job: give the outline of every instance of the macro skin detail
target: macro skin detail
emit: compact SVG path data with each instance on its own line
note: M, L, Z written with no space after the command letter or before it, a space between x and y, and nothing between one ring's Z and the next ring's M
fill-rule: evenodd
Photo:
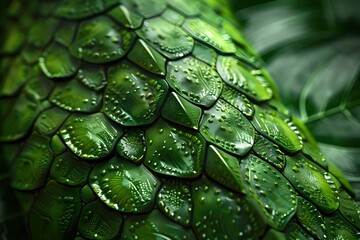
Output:
M23 209L28 232L24 238L37 240L56 239L310 239L358 239L360 228L360 208L353 199L354 193L344 176L324 158L313 138L302 124L282 105L273 82L252 49L243 38L226 6L211 0L102 0L22 1L18 0L9 2L6 19L8 26L1 50L0 112L2 121L0 140L3 163L7 165L11 175L11 185L16 191Z

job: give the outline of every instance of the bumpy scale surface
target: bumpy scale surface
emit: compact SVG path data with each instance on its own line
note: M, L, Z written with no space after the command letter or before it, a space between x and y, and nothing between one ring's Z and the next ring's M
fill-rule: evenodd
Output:
M72 239L80 240L89 239L113 240L120 239L180 239L225 239L281 240L304 239L358 239L360 228L360 209L354 200L351 186L338 169L328 162L297 120L293 119L274 92L272 80L230 16L225 1L203 0L79 0L27 1L6 1L4 43L0 48L0 117L2 121L0 134L1 206L4 194L13 189L2 189L3 183L9 180L23 208L24 221L6 216L0 220L1 238L13 239L11 234L17 234L17 239L43 240ZM18 227L27 231L9 232Z

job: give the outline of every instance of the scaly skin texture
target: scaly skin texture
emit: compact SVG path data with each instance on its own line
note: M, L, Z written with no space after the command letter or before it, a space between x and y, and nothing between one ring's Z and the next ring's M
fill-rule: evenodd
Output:
M232 21L226 7L213 1L151 0L103 0L65 1L11 1L7 10L6 37L2 46L0 103L3 122L0 137L3 154L1 161L7 165L11 174L11 186L16 190L25 212L28 238L33 239L335 239L357 239L360 226L360 211L353 199L353 192L341 173L324 158L313 139L304 126L290 115L278 98L272 81Z

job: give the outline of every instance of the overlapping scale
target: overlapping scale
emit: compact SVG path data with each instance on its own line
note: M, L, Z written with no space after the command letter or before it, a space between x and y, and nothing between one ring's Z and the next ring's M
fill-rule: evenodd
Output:
M129 10L128 8L122 5L121 5L114 8L110 11L107 14L113 18L116 21L122 25L127 28L134 29L136 29L140 27L143 21L143 19L141 16L134 12Z
M271 99L272 95L272 90L267 86L260 81L245 68L243 63L233 57L227 56L219 56L217 60L217 70L224 81L232 87L243 93L250 98L254 100L259 102L264 101Z
M2 71L4 74L4 76L0 84L0 95L1 97L5 97L15 95L28 80L32 74L31 73L32 68L26 64L22 61L21 57L18 57L14 58L5 58L1 59Z
M195 233L198 239L243 239L252 238L257 239L263 234L264 228L264 224L262 220L252 208L245 196L234 193L225 188L222 187L204 177L192 183L192 196L194 204L193 217L192 225Z
M67 19L73 20L77 20L93 16L105 11L106 10L113 6L120 3L119 2L118 0L86 0L78 1L66 0L62 0L60 4L58 6L55 11L55 16Z
M77 159L68 151L59 155L54 158L50 172L50 176L59 183L71 186L80 186L86 184L91 167L87 162Z
M78 25L77 22L69 21L63 21L59 23L59 26L57 30L54 35L54 40L64 46L69 47L73 40L73 39L75 36Z
M224 85L223 90L220 96L220 98L224 100L242 112L246 117L251 118L253 117L255 111L252 103L246 96L234 89L226 85Z
M199 124L202 114L202 109L199 107L189 102L185 99L174 92L171 92L166 101L163 107L162 112L162 116L166 119L173 122L196 130L199 128Z
M240 164L238 159L222 150L212 145L210 145L207 150L205 169L207 174L216 181L229 188L234 191L240 192L241 193L245 193L244 185L241 174Z
M183 15L188 16L194 16L199 14L200 13L200 9L199 2L194 1L190 0L167 0L168 4L172 7L176 9L178 11Z
M163 183L162 187L157 195L157 205L160 210L167 216L172 220L182 225L187 226L190 224L191 216L193 209L193 205L191 193L191 189L187 183L174 180L168 180Z
M286 162L286 157L285 155L278 146L269 140L262 136L258 134L256 134L255 141L253 149L256 155L263 159L281 171L284 169Z
M120 238L125 240L126 239L155 239L188 240L195 240L196 238L191 230L180 225L170 220L157 209L153 209L150 214L146 215L142 215L136 216L137 215L130 216L124 221L123 230L122 234Z
M316 207L305 199L301 197L298 197L298 208L296 214L296 216L301 225L310 233L320 239L325 239L327 238L326 233L326 229L324 220L321 213L318 211Z
M158 173L173 177L186 178L194 178L200 175L202 171L205 152L205 141L199 133L171 125L162 119L160 119L156 122L145 131L147 149L144 162L145 165L152 170Z
M53 43L47 47L43 54L39 59L39 64L41 69L45 75L49 78L64 78L72 76L76 73L80 65L79 61L71 56L67 48L59 44Z
M40 190L39 194L36 198L34 203L29 213L28 219L30 230L29 236L30 234L31 239L44 239L44 236L55 240L68 239L74 238L77 230L76 228L78 219L81 209L80 191L79 188L70 187L60 184L53 180L50 180L44 188Z
M339 203L340 201L339 209L340 213L350 222L357 228L359 229L360 227L360 207L348 193L343 190L341 190L339 194Z
M86 20L80 23L74 40L70 46L70 51L72 55L79 59L82 59L87 62L94 63L105 63L114 61L120 59L128 52L135 37L134 33L116 23L108 17L104 16L99 16L99 17Z
M219 51L223 53L235 53L236 49L234 44L231 39L231 38L227 33L220 30L211 25L204 21L198 18L189 19L184 22L183 27L195 38L213 47ZM198 30L201 29L201 31Z
M142 165L137 165L126 160L115 157L112 159L102 163L97 164L93 169L89 177L89 182L91 187L99 198L109 207L117 211L127 213L141 213L150 211L154 205L157 192L160 186L160 180Z
M160 108L167 94L168 88L166 81L156 76L150 75L142 71L133 65L127 62L123 62L117 65L114 65L108 69L108 83L104 92L104 99L103 110L110 118L116 122L126 126L135 126L149 124L153 122L159 114Z
M330 213L336 210L339 206L339 202L337 194L332 187L327 181L325 177L321 173L319 169L313 164L304 158L304 157L300 155L296 157L287 157L287 161L285 169L283 173L284 175L289 181L297 191L297 192L308 199L317 207L322 211L326 213Z
M326 226L328 239L341 239L354 240L358 240L358 235L359 231L344 218L340 213L336 212L327 217L324 217L325 222Z
M0 141L11 141L18 140L22 138L27 135L39 114L45 109L49 107L49 101L41 102L36 99L31 95L23 91L17 98L15 102L13 103L11 111L8 112L2 120L3 126L7 126L6 128L2 128L2 130L0 133Z
M37 119L34 125L36 129L40 134L45 135L51 135L55 133L61 126L69 115L69 113L59 108L55 107L46 110L41 113Z
M95 91L99 91L103 90L107 83L107 79L106 72L104 68L104 67L97 65L92 65L88 64L90 65L83 65L78 71L76 78L78 80L83 84L89 88Z
M143 158L145 154L146 149L144 131L140 129L132 129L127 132L122 136L117 145L117 151L119 154L121 156L136 163L139 163Z
M192 52L192 55L196 58L208 64L212 67L215 67L216 65L217 54L215 50L212 48L208 46L202 44L198 42L195 42L194 48Z
M129 9L145 17L146 18L150 18L160 14L166 9L166 4L164 0L145 0L147 1L141 0L120 0L120 3L127 7Z
M201 121L200 128L200 133L204 136L206 140L228 151L237 155L243 155L247 153L251 148L254 142L255 133L254 129L248 120L241 113L241 112L226 102L220 99L216 103L213 107L208 110L205 110Z
M220 94L222 89L223 83L221 79L215 70L206 64L190 56L177 61L172 61L168 63L167 68L167 72L166 79L170 86L181 96L194 103L202 106L209 107L217 100Z
M230 19L220 16L217 11L228 14L221 1L167 0L148 0L20 1L12 0L4 22L8 30L1 47L0 117L3 121L0 136L3 161L0 167L2 171L9 165L13 185L26 215L29 237L33 239L262 239L358 239L360 211L352 197L354 193L349 183L334 165L327 162L304 127L293 118L277 97L273 81L254 52ZM6 222L6 226L14 223L15 229L20 223L15 218ZM1 236L8 237L6 231Z
M290 184L279 171L264 161L251 154L241 161L241 166L243 179L246 189L245 193L249 195L248 199L252 202L253 206L260 211L263 217L269 225L278 230L283 230L289 222L293 215L295 214L297 206L296 192Z
M181 26L184 21L185 21L185 17L179 13L174 10L173 10L170 8L169 8L165 10L161 16L162 18L171 23L178 26Z
M96 200L86 204L82 209L79 221L78 229L81 234L88 239L94 239L99 240L112 239L116 237L120 231L123 220L123 216L119 213L111 209L98 200Z
M46 21L39 19L31 24L30 27L29 31L27 35L27 44L31 46L33 48L39 48L41 49L45 47L51 40L55 31L58 21L53 18L48 18Z
M101 107L102 94L94 91L88 88L79 82L73 79L68 82L58 83L50 95L49 99L52 103L65 110L73 112L77 112L90 113L97 112Z
M33 72L29 78L28 82L27 83L24 88L26 94L31 95L34 100L39 101L46 100L52 91L54 87L54 85L53 81L48 81L48 79L39 71L41 71L39 67L34 67Z
M79 157L89 160L96 160L110 155L114 148L118 139L122 135L123 131L106 117L103 113L96 113L90 115L76 114L72 114L66 121L59 131L62 138L70 150Z
M47 178L53 159L53 155L49 145L49 138L41 136L35 133L33 133L28 139L14 160L10 171L13 177L11 185L15 188L21 190L33 190L42 187L46 184Z
M145 20L143 24L142 28L136 31L139 37L140 37L146 41L162 54L166 57L170 59L177 59L189 54L192 50L194 44L194 40L180 27L173 24L159 17ZM153 6L150 7L153 8Z
M255 114L252 123L257 131L277 144L285 150L291 153L294 153L302 149L303 144L302 139L295 125L294 126L290 120L283 120L278 113L272 110L268 109L263 109L254 104L255 110Z
M161 75L165 75L165 63L166 59L161 55L152 47L142 40L140 38L135 44L132 50L129 52L128 57L129 60L152 73Z

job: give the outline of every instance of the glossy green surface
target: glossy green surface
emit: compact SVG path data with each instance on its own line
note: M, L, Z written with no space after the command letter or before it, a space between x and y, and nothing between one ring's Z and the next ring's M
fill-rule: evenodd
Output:
M217 99L221 92L222 86L222 82L219 76L216 71L204 63L200 61L193 57L186 57L181 60L177 61L170 62L167 69L168 73L166 78L170 86L178 92L179 94L193 103L208 107L212 105Z
M55 43L47 47L43 55L39 60L39 65L44 74L49 78L62 78L69 77L75 74L79 67L79 62L70 55L68 51L65 47Z
M155 196L161 182L148 170L143 166L139 166L133 163L115 157L104 163L100 163L93 168L89 178L90 185L99 198L109 207L121 212L130 213L140 213L149 211L153 208L155 200Z
M94 63L105 63L119 59L126 54L129 49L134 38L134 33L117 24L109 18L105 16L100 16L86 21L81 22L75 38L70 47L70 51L72 55L87 62Z
M357 239L356 234L359 230L360 212L354 200L351 188L341 173L326 160L306 131L281 103L271 79L232 21L225 3L211 0L187 1L144 0L28 1L22 2L14 0L9 5L6 21L9 25L1 52L0 116L3 120L0 133L0 149L3 153L0 163L0 187L5 180L15 191L23 208L15 218L9 217L0 222L1 235L11 239L59 239L290 239L335 239L338 235L344 239ZM27 234L10 232L11 226L21 215L27 220L18 221L19 229L27 229Z
M192 210L193 212L193 204L192 199L191 190L188 184L186 183L175 180L167 180L163 185L158 194L157 199L157 205L162 212L171 219L180 224L186 226L190 225Z
M121 129L117 127L114 123L109 121L103 113L96 113L91 115L73 114L67 119L60 130L61 137L65 142L69 149L79 157L92 160L93 159L98 159L109 155L114 150L115 143L122 133Z
M153 171L170 176L174 176L182 178L193 178L199 176L202 171L205 149L205 141L201 135L193 131L188 130L184 132L185 129L180 128L176 128L160 118L157 122L147 129L146 134L146 139L147 149L144 164Z
M245 192L251 196L252 203L260 209L262 215L271 226L282 231L291 218L295 213L297 205L296 193L294 189L281 173L259 158L253 155L249 155L246 159L242 160L241 166L242 170L243 180L245 183L246 188Z
M194 45L194 41L182 28L170 23L166 21L161 18L157 17L145 21L141 29L137 31L138 36L148 42L157 50L166 57L172 59L177 59L182 57L190 53Z
M108 76L109 82L104 92L104 101L103 105L104 111L111 119L120 124L127 126L137 126L151 123L155 120L159 113L160 107L165 98L168 88L166 81L158 77L144 73L133 65L129 63L125 62L120 64L115 65L108 69Z
M218 100L216 104L208 110L204 110L204 116L201 122L200 131L202 135L206 138L206 140L226 150L238 155L243 155L249 151L252 146L254 142L254 136L255 132L254 129L248 120L242 115L240 111L234 108L234 107L222 100Z

